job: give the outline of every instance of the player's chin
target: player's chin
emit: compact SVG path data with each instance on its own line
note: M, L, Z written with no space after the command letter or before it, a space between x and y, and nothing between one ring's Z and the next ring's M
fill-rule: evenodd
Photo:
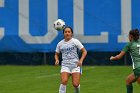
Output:
M66 35L66 38L70 38L71 36L70 35Z
M66 36L66 39L69 40L71 39L71 36Z

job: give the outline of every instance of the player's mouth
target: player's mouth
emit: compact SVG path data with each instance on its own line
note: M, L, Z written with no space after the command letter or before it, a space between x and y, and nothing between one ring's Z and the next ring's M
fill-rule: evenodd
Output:
M71 37L71 35L66 35L65 37L66 39L70 39Z

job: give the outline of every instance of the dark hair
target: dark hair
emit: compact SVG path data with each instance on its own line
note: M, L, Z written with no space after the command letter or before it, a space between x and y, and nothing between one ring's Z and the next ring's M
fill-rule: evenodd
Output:
M137 29L132 29L131 31L130 29L129 35L132 35L134 40L137 41L139 38L139 30Z
M63 30L63 35L66 28L69 28L71 31L73 35L73 29L69 26L65 26L65 28Z

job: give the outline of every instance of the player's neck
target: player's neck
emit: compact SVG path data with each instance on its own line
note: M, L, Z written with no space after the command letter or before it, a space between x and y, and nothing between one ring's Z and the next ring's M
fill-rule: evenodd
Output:
M65 42L67 42L72 39L72 37L70 38L65 38Z

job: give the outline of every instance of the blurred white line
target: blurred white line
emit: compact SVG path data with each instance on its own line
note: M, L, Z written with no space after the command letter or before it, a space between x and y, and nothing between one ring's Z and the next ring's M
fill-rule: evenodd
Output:
M35 77L38 78L49 78L53 77L58 76L61 74L59 73L55 73L57 74L53 74L47 75L46 73L46 75ZM86 67L88 68L83 68L84 71L94 69L96 67Z
M60 75L60 73L56 73L58 74L53 74L47 75L47 74L43 76L39 76L36 78L47 78L54 77Z

